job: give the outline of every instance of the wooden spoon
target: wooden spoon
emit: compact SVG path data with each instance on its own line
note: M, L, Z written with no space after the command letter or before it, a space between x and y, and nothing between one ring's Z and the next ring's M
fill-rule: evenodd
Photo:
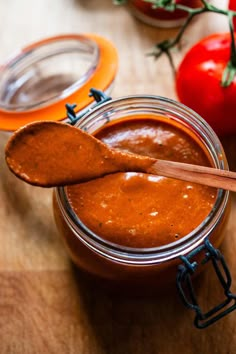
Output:
M123 171L143 172L151 174L155 174L198 183L228 190L236 191L236 173L225 170L221 170L213 168L176 162L161 160L120 151L110 147L94 137L79 129L64 123L54 122L49 121L47 122L38 122L27 125L14 133L8 142L5 151L6 161L10 169L16 176L30 184L45 187L60 186L78 183L103 176L107 174Z

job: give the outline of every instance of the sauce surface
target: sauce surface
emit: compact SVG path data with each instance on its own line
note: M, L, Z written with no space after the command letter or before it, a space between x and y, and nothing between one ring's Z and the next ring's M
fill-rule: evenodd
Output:
M203 185L157 176L140 173L128 172L124 173L120 172L77 185L68 186L66 190L69 202L75 213L85 225L99 236L111 242L124 246L140 248L158 247L175 241L185 236L192 231L204 220L211 210L215 202L217 190ZM189 163L207 166L211 166L209 159L203 149L190 135L173 125L154 119L129 119L108 124L95 134L96 137L114 148L156 158Z

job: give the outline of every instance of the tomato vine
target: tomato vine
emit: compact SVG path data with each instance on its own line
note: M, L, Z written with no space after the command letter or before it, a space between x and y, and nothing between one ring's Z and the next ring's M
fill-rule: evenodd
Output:
M171 49L177 45L181 39L186 29L194 17L203 13L210 12L224 15L228 17L228 21L231 41L230 59L226 66L222 76L221 83L222 87L226 87L231 84L236 74L236 47L235 43L233 21L233 17L236 16L236 11L225 9L221 9L212 4L205 0L201 0L202 6L198 8L192 8L182 4L178 3L174 0L143 0L146 2L151 4L154 9L161 8L171 12L177 10L177 9L185 11L188 15L184 23L177 34L175 38L171 39L165 39L164 41L157 43L152 51L149 55L159 58L163 54L167 55L168 58L173 69L175 69L171 53ZM116 4L123 4L127 1L123 0L114 0L113 2Z

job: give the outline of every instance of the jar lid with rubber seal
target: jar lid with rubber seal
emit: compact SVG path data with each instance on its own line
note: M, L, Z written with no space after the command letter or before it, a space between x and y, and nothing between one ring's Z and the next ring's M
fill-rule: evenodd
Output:
M66 115L65 104L69 102L76 104L76 112L81 112L87 109L94 100L94 98L88 95L91 87L95 87L107 93L111 91L117 70L118 61L118 57L116 49L112 43L106 39L96 34L65 34L44 39L27 46L19 51L6 62L0 66L0 130L11 132L33 121L46 120L62 121L66 119Z

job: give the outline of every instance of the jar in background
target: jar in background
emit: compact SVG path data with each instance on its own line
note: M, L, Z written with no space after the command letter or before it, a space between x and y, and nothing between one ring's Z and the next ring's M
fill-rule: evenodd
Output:
M187 18L188 14L186 11L178 9L172 12L161 8L157 9L153 7L153 4L144 0L131 0L128 2L130 10L135 17L145 23L154 26L162 28L169 28L181 26ZM189 7L193 8L197 8L202 6L201 0L177 0L176 3Z
M91 87L97 87L106 92L110 92L116 75L118 58L116 49L111 42L100 36L93 34L66 34L44 39L28 46L24 48L17 53L5 63L0 66L0 130L13 131L30 122L42 120L50 120L61 121L66 119L65 112L65 104L71 102L76 104L76 112L81 112L86 109L93 102L93 98L87 95Z
M192 232L179 240L160 247L150 248L131 248L108 242L87 228L76 215L69 202L65 186L54 190L54 211L56 223L71 258L80 269L105 283L109 287L121 288L125 293L129 289L137 294L147 290L151 293L156 289L164 289L169 285L175 283L177 268L182 262L183 258L198 249L208 239L213 246L218 247L225 235L229 209L229 192L219 189L212 209L204 221ZM212 165L220 169L228 169L226 158L222 147L215 133L195 112L181 104L165 98L153 96L130 96L106 102L88 113L78 121L77 126L91 134L105 126L108 122L141 116L150 117L161 117L165 121L181 128L195 138L203 146L210 158ZM202 258L205 253L201 251L195 258Z

